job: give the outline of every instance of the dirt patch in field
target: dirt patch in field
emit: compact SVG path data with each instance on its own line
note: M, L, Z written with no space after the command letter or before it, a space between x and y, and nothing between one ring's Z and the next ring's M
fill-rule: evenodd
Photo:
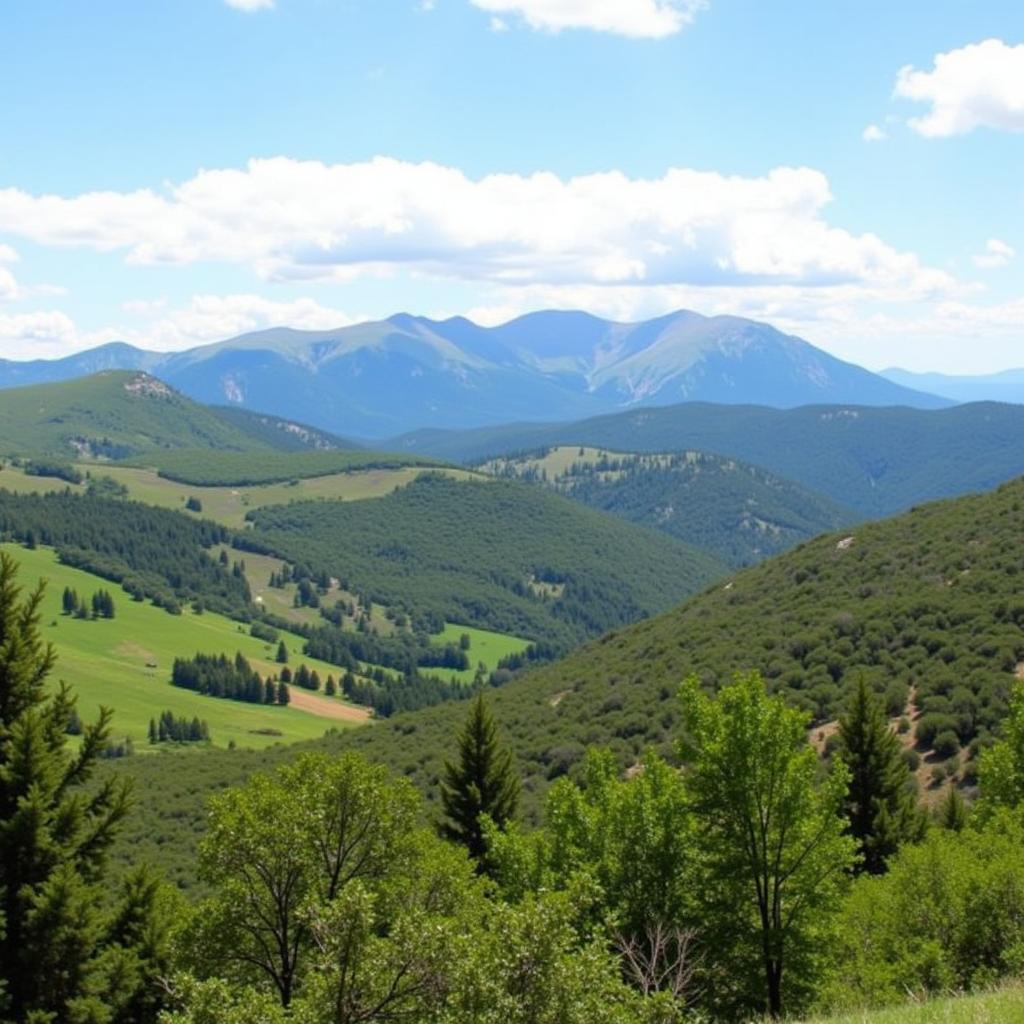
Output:
M344 704L332 699L316 695L293 686L289 688L291 707L319 717L358 723L366 722L371 717L369 710L362 708Z
M156 663L157 659L155 655L150 651L137 644L126 641L119 644L115 649L115 654L132 659L141 661L147 665Z

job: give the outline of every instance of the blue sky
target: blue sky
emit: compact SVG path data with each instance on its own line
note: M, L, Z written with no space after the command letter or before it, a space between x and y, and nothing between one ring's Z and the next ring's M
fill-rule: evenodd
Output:
M0 355L14 358L57 355L117 338L154 348L182 348L274 324L321 328L404 310L438 316L462 313L492 323L538 307L582 308L624 320L684 307L764 318L843 357L869 365L981 373L1024 363L1024 4L1007 0L860 0L272 0L6 0L0 17Z

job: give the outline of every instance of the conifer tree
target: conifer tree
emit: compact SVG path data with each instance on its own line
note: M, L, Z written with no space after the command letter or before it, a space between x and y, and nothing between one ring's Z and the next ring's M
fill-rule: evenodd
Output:
M288 660L288 651L283 639L279 643L277 650L276 659L277 663L282 664L287 664Z
M484 701L483 692L478 692L459 738L459 755L457 763L446 762L441 794L443 807L447 818L442 830L447 837L467 847L472 857L482 866L487 851L481 818L485 814L501 829L515 817L518 808L519 782L514 770L511 754L499 744L495 722Z
M961 832L967 824L968 812L967 804L955 784L950 786L944 799L938 810L937 820L940 826L948 831Z
M0 551L0 1019L15 1021L110 1021L122 1019L110 1010L124 998L131 979L113 969L116 962L127 963L111 933L108 906L109 887L104 885L104 855L127 808L126 788L112 780L83 790L108 742L111 712L103 708L96 723L84 726L78 751L68 750L64 731L74 709L74 700L64 683L53 692L47 682L56 660L52 646L44 642L39 631L42 585L24 598L16 582L17 563Z
M840 721L838 755L850 772L850 784L844 807L849 823L849 832L857 841L861 859L859 870L875 874L884 873L888 859L904 843L921 838L925 825L924 818L916 803L908 768L902 756L900 741L888 722L881 702L861 676L846 715Z
M277 683L277 703L282 706L288 705L290 701L290 691L288 685L283 679Z

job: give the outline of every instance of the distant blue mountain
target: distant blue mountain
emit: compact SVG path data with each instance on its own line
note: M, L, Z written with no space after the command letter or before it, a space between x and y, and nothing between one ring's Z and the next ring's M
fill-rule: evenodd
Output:
M966 376L946 375L938 373L919 373L893 368L882 372L882 376L902 386L926 391L961 403L981 401L994 401L1018 404L1024 403L1024 369L1012 369L989 375Z
M425 427L463 428L519 421L570 420L636 407L695 401L787 407L842 403L938 408L953 404L951 400L908 387L835 358L796 337L764 324L735 317L707 317L684 311L641 323L614 323L578 311L533 313L490 329L459 317L440 322L407 314L329 331L265 330L180 353L158 354L116 343L56 361L0 362L0 388L64 380L108 369L146 370L200 402L230 405L300 420L330 431L373 439Z

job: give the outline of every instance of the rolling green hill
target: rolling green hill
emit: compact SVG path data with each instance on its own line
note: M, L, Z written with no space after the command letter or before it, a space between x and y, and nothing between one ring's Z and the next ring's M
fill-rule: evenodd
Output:
M371 463L381 458L357 454L358 445L321 430L278 417L231 408L205 406L186 397L158 379L142 371L110 370L77 379L4 390L0 409L0 455L47 456L66 460L95 458L119 460L145 453L164 453L182 448L190 452L182 466L195 462L196 452L253 453L300 459L299 465L317 467L316 455L324 457L320 464L342 468ZM278 468L276 479L290 478ZM416 459L392 460L407 465ZM312 462L301 462L312 454Z
M6 390L0 403L0 453L11 455L49 455L67 458L94 457L121 458L144 451L172 448L207 448L240 451L270 447L196 402L189 400L155 378L141 372L109 371L67 382Z
M859 518L830 500L754 466L730 458L692 451L663 455L603 451L599 449L561 446L521 456L491 460L480 468L494 475L540 483L591 507L664 532L709 553L733 567L751 564L790 548L794 544Z
M653 531L622 522L540 489L502 481L456 481L443 475L426 475L372 503L301 502L256 510L249 516L255 527L237 542L310 566L339 579L343 588L369 595L375 602L406 610L415 618L460 622L564 646L620 624L646 616L695 591L722 574L722 566L708 556Z
M712 687L740 669L760 669L773 689L811 711L820 724L831 719L862 671L897 713L910 707L926 772L949 769L970 781L970 752L999 729L1014 673L1024 671L1024 598L1019 597L1024 561L1019 539L1024 529L1024 480L1015 480L995 492L927 505L894 519L859 526L851 532L824 536L732 577L662 615L603 636L561 660L512 680L489 697L502 731L517 756L527 810L533 811L549 781L573 770L587 745L608 745L626 767L652 746L671 756L679 725L678 688L688 673L699 673ZM191 761L188 776L164 781L141 758L124 768L137 778L140 808L130 827L131 843L175 843L192 827L181 820L200 813L204 791L245 778L256 766L297 753L296 747L284 753L204 755ZM441 769L466 712L457 702L396 716L374 728L316 742L330 751L352 747L408 776L434 800ZM964 749L941 761L930 747L943 731Z
M557 445L583 445L624 452L669 452L695 449L741 459L808 488L866 517L892 514L919 502L991 488L1024 472L1024 406L980 403L932 411L896 407L812 406L783 410L754 406L724 406L697 402L657 408L643 408L568 424L522 424L463 431L426 430L390 440L386 447L467 463Z
M112 590L116 612L112 620L79 620L61 613L62 592L66 586L86 597L107 584L95 575L59 563L52 548L30 550L7 544L0 546L20 563L19 583L27 590L44 578L48 584L41 611L45 638L54 645L59 661L55 676L70 683L78 697L79 714L87 721L94 719L101 704L114 709L113 731L117 741L129 736L140 755L153 749L147 744L148 721L168 709L178 716L207 720L213 744L224 748L231 741L240 747L259 748L322 736L330 728L347 728L367 721L366 711L340 702L293 691L296 701L289 707L266 706L204 696L171 685L170 670L176 656L190 657L197 653L234 655L240 651L263 677L277 673L276 647L250 635L247 627L210 611L198 615L187 609L175 617L147 603L132 602L122 591ZM283 631L279 636L289 650L291 666L306 664L324 677L338 669L302 655L303 638Z
M919 749L929 766L971 778L970 755L1000 727L1014 673L1024 673L1024 599L1020 594L1024 555L1018 540L1024 530L1024 478L989 493L923 506L896 518L858 526L850 532L828 535L738 574L667 613L600 638L563 659L518 679L493 694L494 710L512 738L531 792L572 767L586 744L607 744L628 765L651 744L665 749L678 721L676 694L680 681L693 672L713 687L738 670L758 669L772 687L824 724L835 717L855 680L864 673L896 716L910 706ZM441 759L462 711L448 706L394 721L365 741L365 752L417 777L424 786L435 782ZM940 757L931 752L937 736L951 733L952 750Z
M236 452L182 449L174 451L154 452L132 460L133 464L155 469L161 476L178 482L200 486L252 486L318 478L337 474L369 470L393 470L411 467L440 467L446 465L440 460L421 456L364 451Z

